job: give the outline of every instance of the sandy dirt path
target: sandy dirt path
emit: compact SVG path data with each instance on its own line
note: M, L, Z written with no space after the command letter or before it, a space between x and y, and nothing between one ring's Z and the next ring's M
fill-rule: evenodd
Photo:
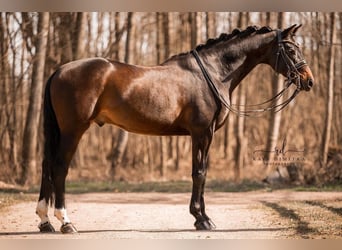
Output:
M284 191L266 192L256 191L258 192L234 193L206 193L207 212L217 226L216 230L203 232L195 231L193 226L194 220L188 211L189 193L174 194L156 193L94 193L71 195L67 195L68 209L69 216L80 233L72 235L63 235L58 232L52 234L39 234L37 226L39 221L35 213L36 202L25 202L13 205L1 212L0 221L0 239L26 238L41 239L84 239L222 239L254 239L305 238L342 238L342 193L336 192L300 192ZM49 213L51 221L57 231L59 230L60 224L53 216L53 209L50 208Z

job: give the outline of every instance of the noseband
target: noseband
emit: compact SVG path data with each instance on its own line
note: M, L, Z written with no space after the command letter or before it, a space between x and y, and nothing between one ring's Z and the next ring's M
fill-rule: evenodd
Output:
M275 69L277 72L278 66L279 56L281 56L287 68L287 72L286 81L290 83L291 84L292 83L296 85L298 90L304 89L303 88L300 82L300 73L298 70L307 65L306 61L303 59L300 61L296 63L293 62L287 54L285 48L284 44L288 43L293 45L298 48L299 48L298 44L295 43L289 40L282 40L281 35L281 30L277 30L278 49L276 62Z
M269 111L279 112L289 104L297 95L303 88L300 81L300 73L298 70L308 64L306 62L304 59L296 63L293 62L287 54L285 48L284 44L289 43L293 45L298 48L299 46L293 42L288 40L282 40L281 35L281 30L277 30L277 34L278 48L275 69L277 72L278 66L279 58L282 58L287 68L286 83L284 89L270 99L261 103L252 105L236 105L228 103L225 98L221 94L217 86L212 79L209 73L204 66L200 57L196 49L192 50L191 52L200 68L204 77L216 100L232 112L240 116L249 116L256 117L261 115L259 114L264 112ZM246 109L242 110L234 108L233 106L255 107L259 107L266 104L274 102L279 99L283 96L284 92L289 88L291 84L295 84L297 88L289 98L285 101L279 104L275 104L265 108L257 108L249 110Z

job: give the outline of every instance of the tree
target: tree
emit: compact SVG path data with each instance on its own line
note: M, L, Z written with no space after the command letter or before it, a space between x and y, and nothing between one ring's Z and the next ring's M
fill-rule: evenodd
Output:
M0 40L2 41L0 45L0 59L1 57L0 66L0 85L2 90L0 98L1 102L0 103L0 139L2 144L6 140L2 139L4 138L9 126L9 116L10 112L8 103L9 95L10 76L11 68L10 68L8 55L9 53L9 44L10 44L7 24L7 16L5 13L4 17L0 13ZM1 153L3 159L4 157L4 151L2 148Z
M237 118L236 127L236 135L237 133L236 142L236 148L235 155L236 163L234 166L234 177L235 181L240 181L241 175L241 169L243 168L244 162L244 155L245 157L247 143L246 142L246 138L244 134L245 130L245 117L241 115ZM246 86L243 85L245 84L241 84L238 88L238 103L240 107L245 106L246 102ZM247 23L249 18L247 13L240 12L239 14L238 21L238 27L241 27Z
M62 64L69 62L73 59L72 39L71 32L71 28L73 23L72 20L72 13L61 13L57 16L59 20L58 27L58 32L59 44L58 46L60 58L61 58L59 62Z
M279 135L281 120L281 112L277 112L271 111L269 122L269 127L268 131L266 148L265 152L272 152L274 149L276 147ZM272 96L276 96L276 94L280 92L282 88L282 78L279 74L275 75L275 73L272 82ZM284 25L284 16L283 12L279 12L278 14L277 21L277 28L282 29ZM278 98L274 103L274 105L278 105L282 102L282 98ZM268 168L266 172L267 173L272 170L273 166L272 164L267 164ZM270 159L271 155L271 153L265 153L265 159ZM269 17L267 19L270 23L270 19Z
M214 38L216 35L216 13L214 12L207 12L206 15L206 35L207 39L212 38Z
M75 34L72 34L71 26L69 23L68 27L69 28L65 27L66 29L62 31L60 31L64 33L65 37L70 37L70 42L68 39L66 45L68 48L72 46L73 47L72 52L71 51L73 60L76 60L84 58L88 56L88 54L85 49L86 45L86 38L87 32L86 34L87 19L88 13L84 12L77 12L79 13L75 13L76 17L75 30ZM85 165L84 164L84 160L83 151L78 148L75 153L71 162L71 167L76 167ZM66 25L64 22L62 26ZM68 57L66 55L65 59ZM72 14L70 14L71 16L72 18Z
M37 164L37 140L39 120L41 112L43 87L44 83L44 71L47 43L49 23L49 12L44 12L38 14L38 30L36 48L36 52L33 59L32 79L31 83L29 103L23 138L22 155L22 172L20 180L21 184L35 183L36 170Z
M128 139L128 132L124 130L120 129L117 136L116 145L113 145L113 151L111 165L111 170L110 172L111 178L113 181L116 174L116 170L117 166L121 164L127 145ZM126 24L127 29L126 32L127 32L126 36L125 49L124 61L127 63L130 63L130 57L131 43L131 38L133 29L133 25L132 21L133 17L133 12L129 12L127 16L127 26Z
M78 14L77 12L76 29L76 40L75 38L76 43L74 55L74 60L79 59L80 59L86 56L86 49L85 51L86 43L86 33L87 19L88 13L84 12L79 12Z
M168 13L161 13L157 12L156 15L156 27L157 25L156 34L156 54L157 52L156 64L159 64L169 57L170 49L169 21ZM173 150L172 145L173 137L166 137L160 136L159 138L160 150L159 155L160 153L160 160L159 173L162 177L166 175L167 166L167 162L172 156L172 152ZM175 160L176 168L178 168L177 163L178 165L178 159ZM177 147L175 147L176 153L176 159L178 156ZM168 139L169 143L166 143Z
M335 55L336 32L335 12L330 13L330 42L328 62L328 73L327 71L328 79L328 89L326 107L326 115L325 119L323 135L322 150L322 166L326 166L328 158L329 143L330 141L332 122L333 109L334 89L334 77Z
M191 48L195 48L195 47L198 43L198 24L198 12L193 12L189 13L189 21L191 29L190 31L191 37Z

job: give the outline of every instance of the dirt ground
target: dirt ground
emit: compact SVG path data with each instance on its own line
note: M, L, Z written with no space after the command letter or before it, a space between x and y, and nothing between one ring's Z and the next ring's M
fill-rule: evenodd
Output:
M237 193L222 193L212 192L206 194L206 211L218 227L213 231L198 232L193 228L194 219L189 213L188 204L190 197L189 193L172 194L158 193L92 193L67 195L68 209L69 216L80 233L72 235L63 235L58 232L51 234L39 234L37 226L39 221L35 213L36 202L24 201L6 208L0 211L0 239L85 239L240 239L250 239L327 238L331 239L342 238L342 192L296 192L283 190L270 192L260 191ZM53 215L53 209L49 209L49 213L51 221L57 231L61 225Z

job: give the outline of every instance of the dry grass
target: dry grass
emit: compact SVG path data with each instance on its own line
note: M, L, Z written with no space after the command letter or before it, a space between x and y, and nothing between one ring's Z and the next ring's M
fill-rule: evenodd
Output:
M330 238L328 239L341 238L342 236L342 200L337 200L335 201L304 201L272 203L273 202L263 202L264 206L273 211L275 217L270 217L273 219L273 223L279 225L279 226L290 227L293 232L292 238L300 238L309 239L307 238L321 239Z

